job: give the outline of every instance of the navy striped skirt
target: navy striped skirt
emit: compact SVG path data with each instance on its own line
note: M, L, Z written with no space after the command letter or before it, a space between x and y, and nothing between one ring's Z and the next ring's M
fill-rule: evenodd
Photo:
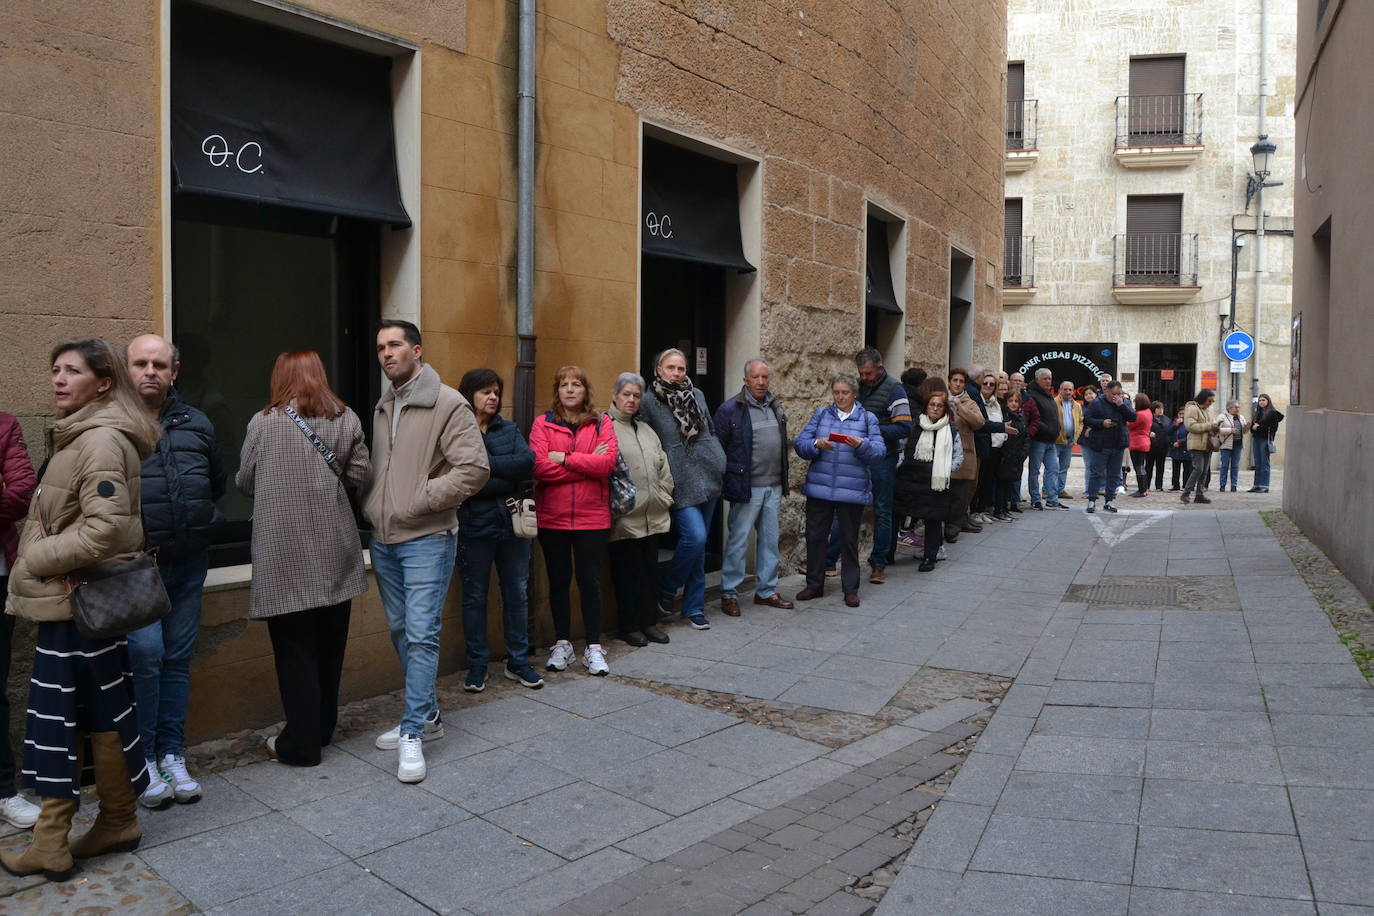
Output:
M141 748L128 647L126 638L93 640L82 636L71 621L39 623L27 713L21 778L23 785L40 797L79 798L81 785L93 784L93 763L87 736L92 733L118 732L124 752L126 767L136 795L143 793L149 778ZM78 759L84 764L78 772Z

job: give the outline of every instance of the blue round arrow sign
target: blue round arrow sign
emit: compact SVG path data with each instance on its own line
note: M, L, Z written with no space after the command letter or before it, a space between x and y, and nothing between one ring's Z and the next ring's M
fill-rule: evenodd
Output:
M1231 331L1225 338L1223 342L1223 351L1229 359L1237 361L1247 360L1253 353L1255 349L1255 342L1251 335L1242 331Z

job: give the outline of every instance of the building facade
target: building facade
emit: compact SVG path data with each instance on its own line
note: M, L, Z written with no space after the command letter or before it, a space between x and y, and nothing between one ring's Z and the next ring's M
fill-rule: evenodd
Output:
M1290 326L1292 341L1290 400L1287 416L1290 459L1285 476L1284 509L1369 599L1374 600L1374 467L1369 450L1374 435L1374 363L1364 351L1363 341L1374 328L1374 309L1364 288L1365 246L1374 242L1374 179L1360 153L1374 143L1374 102L1367 91L1374 69L1368 50L1374 34L1374 8L1357 0L1301 0L1298 12L1297 152L1304 167L1297 185L1294 264L1294 296Z
M149 329L171 336L182 349L181 393L214 419L232 470L248 416L265 402L271 361L284 349L318 349L340 394L366 419L381 385L372 351L372 327L380 316L410 318L422 327L426 358L451 385L470 367L493 366L511 383L516 363L516 4L377 0L147 0L77 9L23 0L7 13L6 84L0 111L10 142L0 151L6 288L0 298L0 408L19 415L39 461L51 417L46 358L54 342L93 333L120 342ZM797 424L824 398L829 377L866 343L878 344L893 367L996 361L1001 325L1002 62L1006 56L1005 2L826 5L721 1L687 7L659 0L544 0L537 19L534 332L537 407L542 410L557 366L584 365L602 406L617 372L645 368L655 351L679 345L713 406L736 388L745 359L763 353ZM221 506L230 521L217 548L192 682L192 739L279 718L266 628L246 624L250 503L233 494ZM354 610L344 694L372 694L400 683L375 589ZM456 581L445 621L443 667L451 672L462 657ZM549 635L542 599L531 597L537 639Z
M1128 391L1144 391L1174 411L1202 387L1215 388L1222 402L1236 396L1246 407L1262 391L1286 403L1293 186L1294 0L1144 4L1116 0L1068 5L1050 0L1010 0L1004 280L1004 366L1025 371L1044 365L1084 386L1100 371L1119 377ZM1253 168L1250 148L1263 133L1276 147L1269 182L1282 181L1247 199L1247 177ZM1249 333L1256 342L1254 355L1235 362L1222 349L1223 335L1234 328Z

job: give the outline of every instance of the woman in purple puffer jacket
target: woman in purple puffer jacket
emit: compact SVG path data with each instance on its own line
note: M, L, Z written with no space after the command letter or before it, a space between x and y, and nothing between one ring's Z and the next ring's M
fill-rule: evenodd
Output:
M886 450L876 417L857 403L858 380L849 374L839 374L831 381L832 404L817 409L795 441L796 454L811 462L803 489L806 499L806 538L807 546L806 587L796 598L805 601L823 595L827 543L833 520L838 517L841 540L841 581L847 606L859 607L858 535L864 506L872 502L870 467L886 458Z

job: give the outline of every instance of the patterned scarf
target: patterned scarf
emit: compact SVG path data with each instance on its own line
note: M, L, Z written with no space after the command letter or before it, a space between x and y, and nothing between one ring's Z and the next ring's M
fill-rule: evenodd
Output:
M684 442L690 443L701 433L705 425L701 410L693 394L694 390L689 378L677 383L669 382L656 376L651 383L654 394L669 407L677 423Z

